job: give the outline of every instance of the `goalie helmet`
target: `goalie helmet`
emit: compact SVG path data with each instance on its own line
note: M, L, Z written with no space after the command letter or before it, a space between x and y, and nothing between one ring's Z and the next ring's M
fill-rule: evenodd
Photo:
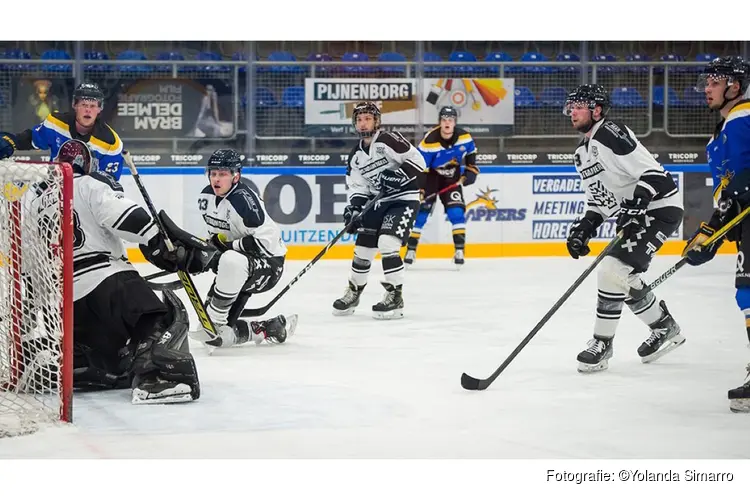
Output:
M573 91L568 94L564 105L563 114L570 116L573 108L577 105L582 104L586 105L593 112L596 106L601 106L602 110L601 114L602 118L607 114L611 107L611 103L608 92L602 85L594 84L582 84Z
M76 139L70 139L61 145L55 158L55 161L70 164L75 172L85 175L97 170L96 165L96 161L93 157L89 148L84 142Z
M241 173L242 167L242 157L238 152L232 149L217 149L211 156L208 161L206 171L210 175L211 170L227 170L233 173Z
M78 101L83 100L92 100L97 102L100 107L103 107L104 95L98 85L94 83L80 83L75 89L73 93L73 105L77 104Z
M378 107L374 102L368 101L364 101L356 104L353 110L352 117L352 124L356 133L363 138L373 136L380 127L381 125L381 113ZM360 132L357 127L357 117L361 114L372 114L375 123L372 131Z

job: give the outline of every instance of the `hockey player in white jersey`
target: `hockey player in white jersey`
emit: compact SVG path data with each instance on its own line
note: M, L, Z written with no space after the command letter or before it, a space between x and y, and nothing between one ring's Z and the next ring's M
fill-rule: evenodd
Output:
M349 231L356 235L353 261L346 293L333 303L333 315L351 315L359 304L360 296L367 283L372 261L380 250L385 281L381 283L386 291L384 299L372 306L373 317L377 319L402 319L404 303L402 293L404 274L404 264L400 254L401 247L405 244L414 223L420 204L420 192L426 172L425 160L416 148L399 133L380 130L381 112L374 102L360 102L355 105L352 118L353 125L360 140L350 153L346 175L348 205L344 211L344 221L347 225L357 216L362 213L362 217ZM383 196L373 208L363 213L364 205L381 192Z
M251 340L258 344L265 340L272 343L283 343L294 333L297 323L297 315L279 315L269 320L257 321L248 321L238 318L251 295L269 291L276 285L282 276L287 249L282 239L279 227L269 216L259 195L241 180L241 155L232 149L219 149L208 159L207 172L210 184L203 189L198 198L198 207L210 235L210 241L219 251L208 266L217 274L206 301L206 310L220 336L212 341L204 336L193 336L213 348L241 345Z
M588 84L580 86L567 97L564 113L570 117L573 126L584 135L575 152L574 163L585 187L587 209L583 218L577 219L571 227L567 242L568 251L574 260L589 253L588 243L602 223L611 216L617 215L617 231L624 230L624 236L619 244L599 265L597 281L598 295L593 337L588 343L588 347L578 355L579 371L588 372L606 369L613 354L613 340L624 303L650 328L651 334L636 350L644 363L657 359L684 342L679 326L669 312L664 301L658 301L651 290L638 300L628 295L631 290L645 287L640 275L647 270L654 255L673 232L678 228L683 216L682 202L673 179L638 140L629 128L605 117L610 108L609 94L601 85Z
M74 279L74 387L79 390L97 390L132 388L133 404L186 402L199 399L200 387L194 360L188 349L188 316L182 303L174 293L166 291L163 303L126 258L122 238L139 244L147 259L163 269L175 270L179 264L194 272L203 270L210 256L206 251L210 246L198 250L186 247L175 239L175 244L186 250L181 261L175 253L169 253L153 219L146 210L124 196L122 187L110 175L98 171L90 151L83 141L67 140L60 148L55 161L71 163L74 173L73 245ZM55 199L55 193L40 190L40 195L33 203L43 217L50 196Z

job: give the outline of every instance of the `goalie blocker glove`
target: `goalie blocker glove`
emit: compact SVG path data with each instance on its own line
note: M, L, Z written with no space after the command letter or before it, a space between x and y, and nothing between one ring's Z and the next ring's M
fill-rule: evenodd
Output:
M175 248L173 252L168 251L165 239L160 231L146 245L140 244L140 249L148 261L160 269L170 272L185 271L191 274L199 274L209 269L212 258L217 251L213 245L181 229L170 218L162 209L158 215Z

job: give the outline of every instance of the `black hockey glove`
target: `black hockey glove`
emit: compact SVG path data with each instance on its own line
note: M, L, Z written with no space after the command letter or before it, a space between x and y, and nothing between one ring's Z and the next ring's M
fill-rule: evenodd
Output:
M394 194L400 191L409 181L407 174L401 169L395 170L385 170L379 174L378 180L380 185L381 192L386 196Z
M222 234L213 234L209 240L212 245L217 249L219 253L223 253L228 250L232 250L231 242L228 241L226 236Z
M616 231L624 230L624 237L630 236L638 232L646 226L646 212L649 204L652 198L649 193L637 192L640 190L636 190L632 199L627 199L623 200L620 206L620 212L616 222Z
M17 141L15 136L12 134L4 132L0 132L0 159L4 159L8 158L13 155L16 149L16 145Z
M173 243L175 247L173 252L170 252L167 247L166 242L161 233L157 233L146 245L139 245L140 249L147 260L158 268L170 272L185 271L191 274L198 274L206 271L206 263L210 257L207 252L194 248L189 248L185 246L178 241Z
M581 219L577 217L570 229L567 241L567 249L572 258L577 259L590 253L590 249L588 245L589 240L595 235L597 227L601 224L601 220L593 217L585 216Z
M357 230L361 227L361 220L359 217L362 211L362 207L357 205L349 205L345 207L343 215L344 219L345 226L347 227L346 232L349 234L357 234ZM357 220L352 224L350 223L356 218Z
M705 241L724 225L724 217L719 209L715 211L708 223L702 221L699 227L687 242L685 248L682 253L683 257L687 258L687 263L693 266L701 265L713 259L725 238L728 239L728 235L714 242L706 247L702 246Z
M227 241L226 236L218 234L212 234L209 241L217 250L206 265L206 270L209 270L216 274L218 273L219 261L223 253L231 249L231 243Z
M150 263L163 270L170 272L177 272L178 269L176 252L169 252L165 240L159 231L146 245L139 245L140 249L145 257Z

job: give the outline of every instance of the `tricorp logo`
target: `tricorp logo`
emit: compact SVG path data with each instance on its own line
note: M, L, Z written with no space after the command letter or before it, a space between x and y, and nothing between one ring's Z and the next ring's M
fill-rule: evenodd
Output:
M478 191L475 195L475 199L466 205L466 221L521 221L525 219L526 213L526 208L500 208L498 205L499 201L492 195L499 190L488 187L486 189Z

